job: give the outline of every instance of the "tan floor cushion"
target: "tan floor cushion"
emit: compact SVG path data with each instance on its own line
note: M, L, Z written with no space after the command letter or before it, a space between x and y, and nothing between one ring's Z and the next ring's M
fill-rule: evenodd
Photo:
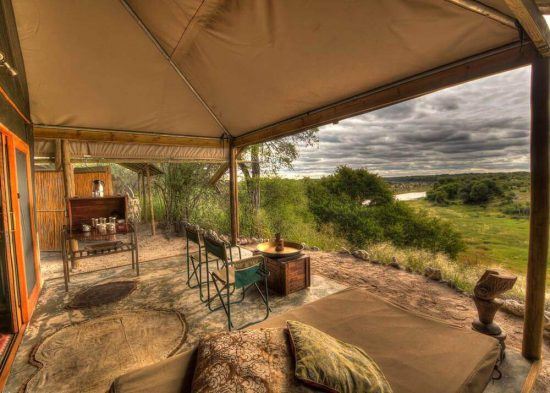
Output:
M149 393L153 392L172 393L176 393L189 392L192 382L197 353L196 348L184 353L173 356L163 361L126 374L116 379L111 386L110 393Z
M297 320L311 325L341 340L360 347L374 359L388 380L395 393L405 392L416 393L439 393L444 392L481 393L489 381L499 353L498 341L466 329L461 329L393 305L364 289L355 288L342 291L270 319L253 327L284 327L287 320ZM123 393L153 391L171 393L186 391L190 386L188 365L192 366L192 352L183 357L174 357L163 362L125 375L114 381L112 392Z

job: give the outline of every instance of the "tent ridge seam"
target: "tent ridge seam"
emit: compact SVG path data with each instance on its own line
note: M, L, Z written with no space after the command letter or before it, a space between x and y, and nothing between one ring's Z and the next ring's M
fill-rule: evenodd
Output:
M120 0L120 2L134 20L152 42L160 53L184 82L196 98L206 110L217 124L227 136L232 137L232 135L216 115L207 103L193 86L188 79L180 69L174 62L169 54L164 49L148 28L125 0Z
M195 11L189 22L183 31L175 46L170 55L170 58L172 58L179 45L183 38L186 32L188 31L189 27L193 22L199 11L202 7L206 1L207 0L202 0L200 4Z

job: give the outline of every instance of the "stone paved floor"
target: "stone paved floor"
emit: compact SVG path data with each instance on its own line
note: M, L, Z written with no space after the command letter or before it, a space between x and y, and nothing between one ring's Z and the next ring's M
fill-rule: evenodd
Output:
M190 348L197 340L200 334L227 329L224 311L209 312L199 299L197 289L189 289L186 285L186 272L183 265L182 256L141 264L141 275L138 279L130 266L126 266L73 276L68 293L64 292L62 279L49 280L45 282L36 310L26 332L15 360L5 389L7 393L17 392L37 369L28 362L32 349L45 337L67 325L128 310L153 308L158 309L175 309L184 314L189 329L187 340L178 352L182 352ZM138 282L137 289L129 296L117 303L84 310L71 310L64 308L75 293L89 286L116 280L125 280L135 278ZM312 285L309 289L298 292L286 297L271 296L270 303L274 314L280 313L344 289L346 286L324 277L313 275ZM237 326L251 318L255 318L263 312L259 298L251 290L244 303L232 307L232 313Z

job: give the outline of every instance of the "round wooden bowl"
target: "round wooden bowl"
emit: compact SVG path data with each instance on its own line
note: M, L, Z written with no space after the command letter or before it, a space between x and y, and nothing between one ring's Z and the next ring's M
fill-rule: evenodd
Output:
M292 242L284 241L284 249L281 251L275 251L276 245L274 241L267 242L261 243L257 245L257 250L265 256L272 258L276 258L291 257L300 254L304 248L301 244Z

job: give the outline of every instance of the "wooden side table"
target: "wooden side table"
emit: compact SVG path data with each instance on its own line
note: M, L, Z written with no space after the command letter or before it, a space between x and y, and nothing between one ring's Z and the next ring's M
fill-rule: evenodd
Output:
M269 289L281 295L285 296L291 293L299 291L310 286L311 282L310 256L303 254L289 258L272 258L264 256L266 266L270 273L268 277L268 285Z
M64 226L61 234L62 242L62 254L65 291L68 291L68 287L70 280L70 267L73 262L81 259L127 252L131 252L132 269L135 269L138 277L139 275L139 258L137 233L132 225L127 225L128 230L114 234L100 234L94 231L88 233L78 232L72 232ZM70 240L75 240L84 243L96 243L81 250L74 250ZM119 240L121 236L130 238L126 241Z

